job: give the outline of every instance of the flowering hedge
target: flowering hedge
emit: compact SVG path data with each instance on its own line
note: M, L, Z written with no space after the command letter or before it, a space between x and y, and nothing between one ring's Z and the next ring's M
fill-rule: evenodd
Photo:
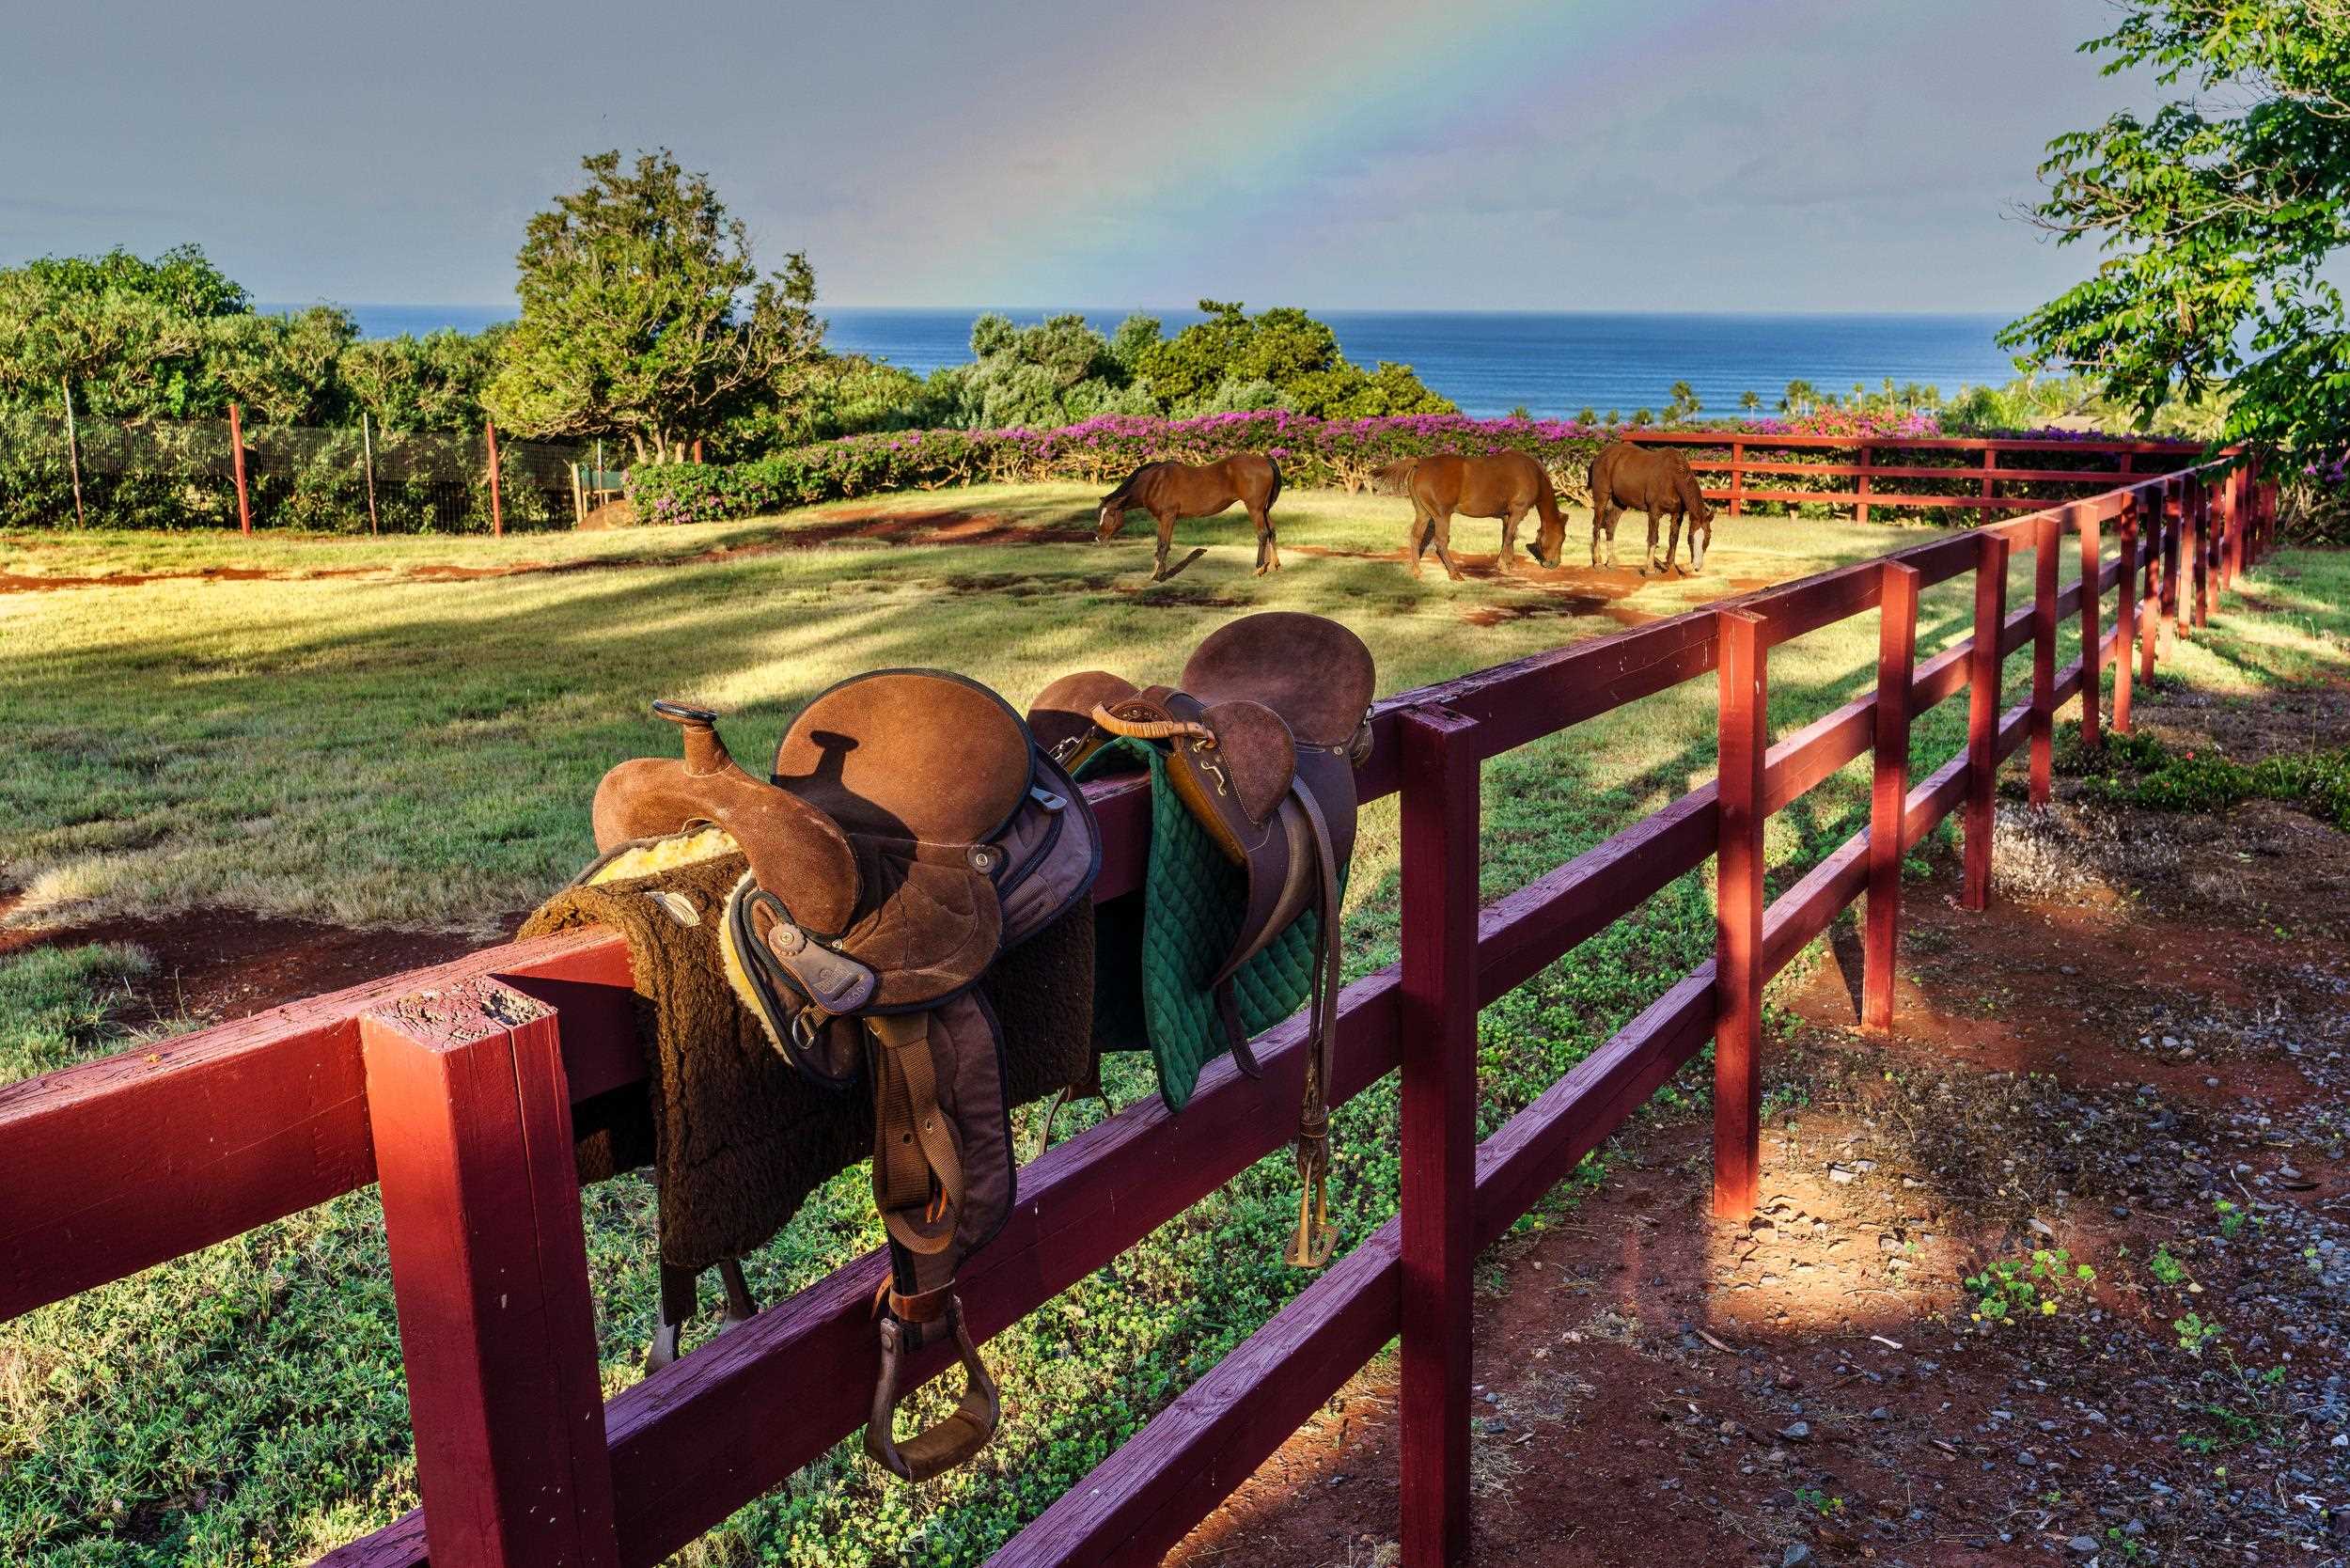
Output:
M979 482L1062 480L1108 485L1144 463L1160 460L1208 462L1243 448L1268 452L1291 484L1360 489L1387 462L1436 453L1526 452L1543 464L1569 495L1582 495L1584 469L1602 445L1629 430L1552 419L1427 415L1333 420L1272 410L1218 414L1180 420L1140 416L1107 416L1054 430L935 430L867 434L803 447L756 461L728 465L666 464L632 469L628 488L641 521L663 524L730 520L837 499ZM1980 478L1973 453L1900 450L1901 440L1937 438L1941 430L1931 413L1880 414L1827 408L1800 417L1758 419L1722 430L1725 455L1731 434L1814 435L1825 442L1865 438L1880 442L1877 463L1966 469L1966 478L1902 481L1922 493L1971 494ZM1771 474L1749 479L1756 488L1850 490L1849 479ZM2035 459L2040 467L2107 467L2111 461L2097 453ZM1796 461L1842 461L1831 448L1773 454ZM2031 434L2051 442L2090 437L2051 430ZM1846 515L1845 508L1812 508L1825 515ZM1790 510L1754 503L1756 512ZM1693 457L1712 448L1685 447Z

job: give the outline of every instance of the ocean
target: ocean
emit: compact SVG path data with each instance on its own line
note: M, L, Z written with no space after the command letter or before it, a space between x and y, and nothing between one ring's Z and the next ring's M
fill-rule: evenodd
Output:
M1688 380L1708 414L1735 414L1742 393L1752 390L1771 411L1790 380L1806 379L1821 391L1847 392L1856 381L1873 388L1885 379L1938 385L1947 396L1966 385L2004 383L2016 372L1994 337L2007 317L1977 314L1751 314L1324 311L1349 358L1368 366L1383 359L1412 365L1422 381L1475 416L1500 416L1521 406L1540 416L1571 416L1587 406L1601 414L1664 408L1673 381ZM838 351L872 355L919 374L969 360L969 324L981 308L829 307L827 343ZM472 332L512 312L494 306L348 306L370 337L453 325ZM1106 333L1131 312L1122 308L1073 307ZM1195 309L1152 309L1170 333L1201 318ZM1025 325L1059 311L1007 307L1001 313Z

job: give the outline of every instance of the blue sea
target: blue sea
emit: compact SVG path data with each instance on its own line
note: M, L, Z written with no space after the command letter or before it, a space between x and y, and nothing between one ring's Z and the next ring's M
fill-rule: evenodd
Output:
M1688 380L1708 414L1735 414L1741 393L1753 390L1770 410L1790 380L1804 379L1822 391L1847 392L1856 381L1875 389L1884 379L1938 385L1947 396L1966 385L2004 383L2016 372L1994 337L2007 317L1977 314L1750 314L1323 311L1349 358L1368 366L1383 359L1411 365L1424 382L1474 416L1501 416L1521 405L1541 417L1663 408L1674 381ZM970 360L968 337L975 308L826 307L831 348L883 359L918 374ZM471 332L512 314L510 307L356 305L348 306L370 337L453 325ZM1131 312L1124 308L1073 307L1106 333ZM1195 309L1150 309L1170 333L1202 318ZM1000 312L1024 325L1061 311L1008 307Z

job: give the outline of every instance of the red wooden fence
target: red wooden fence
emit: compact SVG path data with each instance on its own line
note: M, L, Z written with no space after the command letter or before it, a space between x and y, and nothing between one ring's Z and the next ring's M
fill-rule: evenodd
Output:
M1845 437L1692 431L1628 432L1625 439L1643 444L1727 450L1727 457L1691 455L1691 468L1707 475L1727 474L1727 483L1703 489L1708 501L1727 501L1729 516L1741 516L1750 501L1852 506L1857 522L1871 522L1872 508L1967 508L1981 513L2039 510L2048 506L2047 486L2057 484L2106 487L2131 483L2150 471L2184 468L2199 459L2203 449L2195 444L2142 440L1928 437ZM1854 479L1852 489L1749 488L1747 478L1759 474ZM2001 467L2002 456L2016 460L2055 454L2084 454L2114 460L2109 467ZM1974 454L1979 466L1878 463L1877 452L1940 452ZM1883 480L1969 481L1978 487L1974 494L1922 494L1881 488ZM2031 485L2040 494L2001 493L2001 485ZM1850 452L1849 462L1823 461L1821 452ZM1753 458L1757 450L1810 457Z
M2099 667L2116 668L2115 729L2129 726L2123 672L2134 642L2149 675L2163 618L2201 623L2214 584L2258 559L2272 536L2274 492L2217 466L2135 485L1390 698L1379 706L1362 794L1402 793L1402 962L1346 987L1339 1010L1334 1103L1402 1066L1402 1207L997 1553L998 1565L1155 1561L1391 1338L1402 1337L1402 1542L1413 1568L1458 1560L1469 1537L1467 1416L1472 1261L1706 1043L1717 1042L1716 1211L1744 1213L1755 1193L1760 988L1866 889L1869 1025L1890 1025L1902 854L1964 805L1967 903L1988 900L1993 770L2022 745L2044 778L2056 708L2076 697L2093 713ZM570 1137L573 1103L641 1079L623 943L593 931L511 945L0 1089L0 1319L19 1314L373 1183L381 1185L415 1433L421 1511L320 1560L341 1568L653 1564L859 1429L874 1355L869 1306L885 1263L871 1254L603 1402ZM986 1339L1289 1140L1305 1068L1301 1019L1260 1042L1261 1082L1214 1065L1179 1120L1152 1096L1048 1152L1023 1171L1017 1210L960 1281L970 1327ZM1487 907L1478 907L1479 768L1484 760L1712 671L1720 682L1720 777ZM1717 861L1717 952L1488 1138L1476 1141L1476 1012L1711 857ZM1871 690L1774 744L1766 720L1768 651L1795 636L1883 607L1880 657ZM1766 818L1872 749L1876 772L1869 825L1767 902L1760 847ZM1108 838L1103 897L1135 889L1148 824L1143 795L1130 785L1093 792ZM1920 592L1975 572L1974 635L1919 665L1914 651ZM1968 689L1968 746L1919 782L1908 780L1907 724ZM1998 676L2027 641L2035 647L2031 697L2002 713ZM2033 604L2006 611L2006 564L2013 549L2038 552ZM2059 591L2053 562L2065 537L2079 538L2088 576ZM2086 655L2055 668L2054 628L2077 615ZM2102 524L2119 519L2120 559L2094 555ZM916 1358L916 1379L947 1370L944 1345Z

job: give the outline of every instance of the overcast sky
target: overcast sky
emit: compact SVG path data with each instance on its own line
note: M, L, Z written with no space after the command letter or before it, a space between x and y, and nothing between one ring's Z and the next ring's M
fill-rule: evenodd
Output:
M524 225L596 149L668 146L749 223L762 258L806 249L826 305L1168 305L1208 296L1335 308L2018 310L2082 276L2092 253L2055 250L2009 209L2032 196L2042 144L2144 91L2100 76L2074 46L2114 20L2105 0L1177 0L1138 8L1068 0L1012 5L686 3L377 5L0 1L0 259L195 242L262 300L506 304Z

